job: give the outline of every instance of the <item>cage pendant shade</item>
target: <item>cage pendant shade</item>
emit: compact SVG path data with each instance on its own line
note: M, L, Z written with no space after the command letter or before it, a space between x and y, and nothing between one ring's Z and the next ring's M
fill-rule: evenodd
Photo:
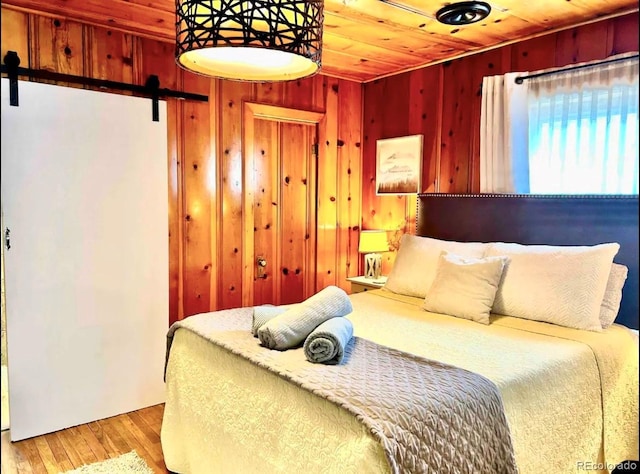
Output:
M176 61L183 68L202 75L235 80L260 82L293 80L312 75L320 71L323 21L323 0L176 0Z

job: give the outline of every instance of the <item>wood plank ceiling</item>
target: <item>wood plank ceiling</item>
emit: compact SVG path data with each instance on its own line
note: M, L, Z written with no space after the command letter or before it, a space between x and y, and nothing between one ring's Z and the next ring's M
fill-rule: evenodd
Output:
M470 25L457 27L441 24L435 18L435 12L450 2L435 0L325 0L323 44L323 74L330 76L364 82L452 59L546 33L602 19L638 11L638 0L488 0L493 10L485 20ZM172 42L175 38L175 0L3 0L3 6L120 30L141 36Z

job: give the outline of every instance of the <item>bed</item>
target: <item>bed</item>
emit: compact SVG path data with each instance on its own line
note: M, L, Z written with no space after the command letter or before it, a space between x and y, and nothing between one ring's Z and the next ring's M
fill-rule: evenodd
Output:
M387 355L359 355L364 348L450 367L490 382L500 396L501 411L495 415L505 419L516 470L487 467L485 472L606 472L625 459L638 459L638 337L638 286L638 197L609 197L450 195L422 195L418 199L417 235L447 241L589 246L610 242L621 244L614 261L629 268L616 322L602 331L585 330L510 316L491 315L489 324L424 310L424 298L383 289L351 295L355 348L345 364L358 379L347 382L376 392L378 375L386 366L372 368L372 359L386 361ZM386 425L353 408L335 369L306 362L299 349L277 352L260 347L250 334L251 307L192 316L172 328L166 368L167 395L161 437L167 469L179 473L254 472L275 473L313 471L332 473L445 472L475 472L474 458L491 458L490 434L482 431L489 421L469 419L465 432L459 419L484 416L476 411L471 417L440 401L425 411L403 411L408 427L438 427L439 432L429 433L411 453L394 452L397 432L385 433ZM374 403L392 410L426 400L431 383L398 380L398 393L387 387L372 395ZM317 367L337 377L335 391L305 384ZM386 371L399 378L400 371L393 361ZM481 400L475 399L463 409L471 412ZM475 387L464 395L472 399L480 389ZM458 455L472 445L471 457Z

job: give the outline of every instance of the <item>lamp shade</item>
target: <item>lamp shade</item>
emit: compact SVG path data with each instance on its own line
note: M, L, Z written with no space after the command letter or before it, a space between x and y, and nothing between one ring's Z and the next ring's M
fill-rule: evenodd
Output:
M320 71L324 0L176 0L176 61L183 68L202 75L237 80L259 82L293 80L312 75Z
M386 231L382 230L363 230L360 234L358 253L366 253L387 252L389 248Z

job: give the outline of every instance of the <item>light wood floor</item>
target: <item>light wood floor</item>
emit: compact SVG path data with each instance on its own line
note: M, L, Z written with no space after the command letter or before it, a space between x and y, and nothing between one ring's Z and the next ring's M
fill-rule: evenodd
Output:
M156 473L168 474L164 463L160 440L160 430L164 406L161 404L133 412L13 443L10 441L9 430L1 433L1 474L31 473L56 474L127 453L134 449Z

